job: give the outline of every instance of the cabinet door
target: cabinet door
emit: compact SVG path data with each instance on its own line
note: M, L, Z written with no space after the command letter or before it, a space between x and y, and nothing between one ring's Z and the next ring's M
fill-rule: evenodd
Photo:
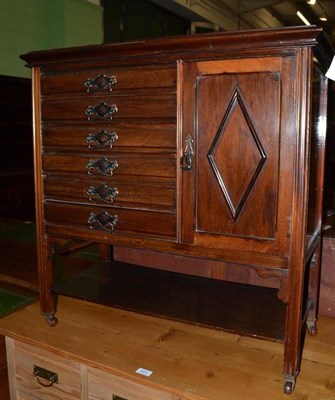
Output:
M206 246L264 252L283 252L288 234L288 217L292 186L293 157L290 139L294 134L293 117L295 110L289 107L290 99L289 95L290 85L288 77L289 65L277 56L260 59L223 60L183 64L182 69L182 88L183 152L188 149L193 155L182 160L182 224L181 241ZM280 159L285 152L285 160Z

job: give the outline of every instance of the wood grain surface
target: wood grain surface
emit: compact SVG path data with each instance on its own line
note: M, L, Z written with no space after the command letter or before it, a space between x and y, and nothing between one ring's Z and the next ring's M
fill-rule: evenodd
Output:
M283 360L283 345L221 332L204 328L128 312L76 300L61 297L58 315L60 322L56 327L52 328L40 317L38 304L34 304L18 312L0 320L0 333L55 354L65 359L70 359L143 385L173 394L175 399L240 400L288 399L281 389L282 383L281 368ZM335 326L335 319L322 317L319 322L319 334L315 337L306 337L301 373L295 390L290 399L295 400L335 400L335 339L333 333ZM134 372L140 367L153 371L151 377L142 377Z

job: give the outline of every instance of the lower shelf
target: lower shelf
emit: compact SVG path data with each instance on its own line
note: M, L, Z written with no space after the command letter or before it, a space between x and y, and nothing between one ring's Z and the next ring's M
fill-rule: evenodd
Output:
M74 277L57 283L52 287L55 293L128 310L159 316L229 331L241 334L280 342L284 341L285 318L286 306L277 297L277 293L275 289L226 282L159 270L118 262L110 262L96 264L84 270Z

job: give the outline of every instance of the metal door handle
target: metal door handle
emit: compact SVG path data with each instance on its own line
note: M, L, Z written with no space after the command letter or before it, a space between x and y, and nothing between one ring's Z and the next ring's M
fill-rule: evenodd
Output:
M180 166L182 170L186 171L190 171L192 168L194 152L192 144L194 141L190 135L188 135L185 141L186 143L185 149L182 156L180 160Z

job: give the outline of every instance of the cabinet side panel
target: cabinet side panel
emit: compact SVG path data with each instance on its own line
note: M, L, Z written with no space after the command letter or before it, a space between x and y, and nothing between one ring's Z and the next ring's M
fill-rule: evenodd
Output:
M310 128L310 142L309 185L308 215L307 234L309 240L312 240L314 236L320 232L321 226L322 207L323 197L324 171L325 147L327 119L326 115L327 111L327 80L320 72L317 68L314 68L313 74L312 93L312 110Z

